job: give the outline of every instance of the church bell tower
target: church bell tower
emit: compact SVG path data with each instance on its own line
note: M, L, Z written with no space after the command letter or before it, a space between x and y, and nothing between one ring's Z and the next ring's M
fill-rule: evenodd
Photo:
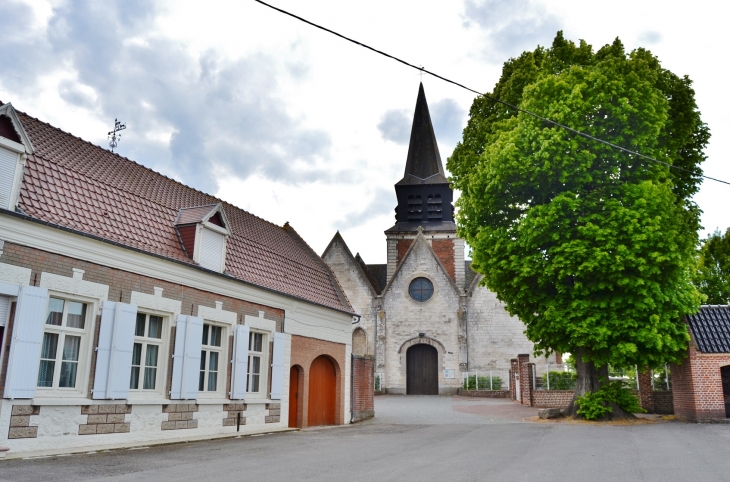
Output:
M458 286L463 286L464 276L464 242L456 237L456 227L453 215L453 193L442 163L423 87L420 83L413 120L404 176L395 186L398 204L395 210L395 225L386 231L388 250L387 276L389 280L418 233L418 228L422 226L424 235Z

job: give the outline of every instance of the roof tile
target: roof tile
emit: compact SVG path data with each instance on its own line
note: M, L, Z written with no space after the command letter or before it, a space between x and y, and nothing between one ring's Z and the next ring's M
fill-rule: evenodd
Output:
M730 353L730 305L710 306L705 305L701 307L700 311L693 315L687 316L689 326L698 348L701 352L708 353Z
M107 240L192 265L196 264L184 254L174 226L179 213L190 214L184 221L195 222L196 208L211 206L205 214L220 202L229 223L230 233L225 266L228 274L241 281L307 300L331 308L352 312L352 307L339 296L324 262L283 229L230 204L177 182L127 159L86 142L36 119L19 112L19 116L36 151L27 159L19 206L24 213L35 218L101 237Z

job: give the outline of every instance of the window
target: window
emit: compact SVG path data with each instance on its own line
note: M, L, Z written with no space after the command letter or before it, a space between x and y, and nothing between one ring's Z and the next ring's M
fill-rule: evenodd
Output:
M49 301L42 343L37 386L47 388L60 388L75 389L77 385L81 351L85 344L86 330L87 305L80 302L51 297Z
M264 334L255 332L249 332L249 350L248 365L247 392L252 393L258 393L262 392L264 388L260 382L261 380L261 368L266 365L263 363L264 355Z
M432 282L426 278L420 277L413 280L410 284L409 289L409 293L412 299L419 302L423 302L427 301L432 297L434 290Z
M136 318L135 337L133 346L130 385L130 390L153 390L157 388L158 369L162 347L163 320L161 316L138 313Z
M204 392L214 392L218 391L218 380L220 360L223 352L222 343L223 328L219 326L204 324L203 327L202 344L199 381L199 391Z

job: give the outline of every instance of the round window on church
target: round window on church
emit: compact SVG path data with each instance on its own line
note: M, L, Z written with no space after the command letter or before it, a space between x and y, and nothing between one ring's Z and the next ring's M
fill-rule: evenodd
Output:
M409 287L409 293L412 299L419 302L423 302L427 301L432 297L434 290L432 282L426 278L420 277L412 281Z

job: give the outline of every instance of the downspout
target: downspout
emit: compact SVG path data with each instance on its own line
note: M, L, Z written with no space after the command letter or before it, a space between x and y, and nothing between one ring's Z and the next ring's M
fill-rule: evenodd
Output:
M351 413L350 424L354 423L354 387L355 373L354 358L354 354L351 353L351 381L350 385L351 389L350 403L351 407Z
M466 346L466 354L467 368L467 372L469 369L469 345L468 322L468 309L465 303L462 306L464 313L465 324Z

